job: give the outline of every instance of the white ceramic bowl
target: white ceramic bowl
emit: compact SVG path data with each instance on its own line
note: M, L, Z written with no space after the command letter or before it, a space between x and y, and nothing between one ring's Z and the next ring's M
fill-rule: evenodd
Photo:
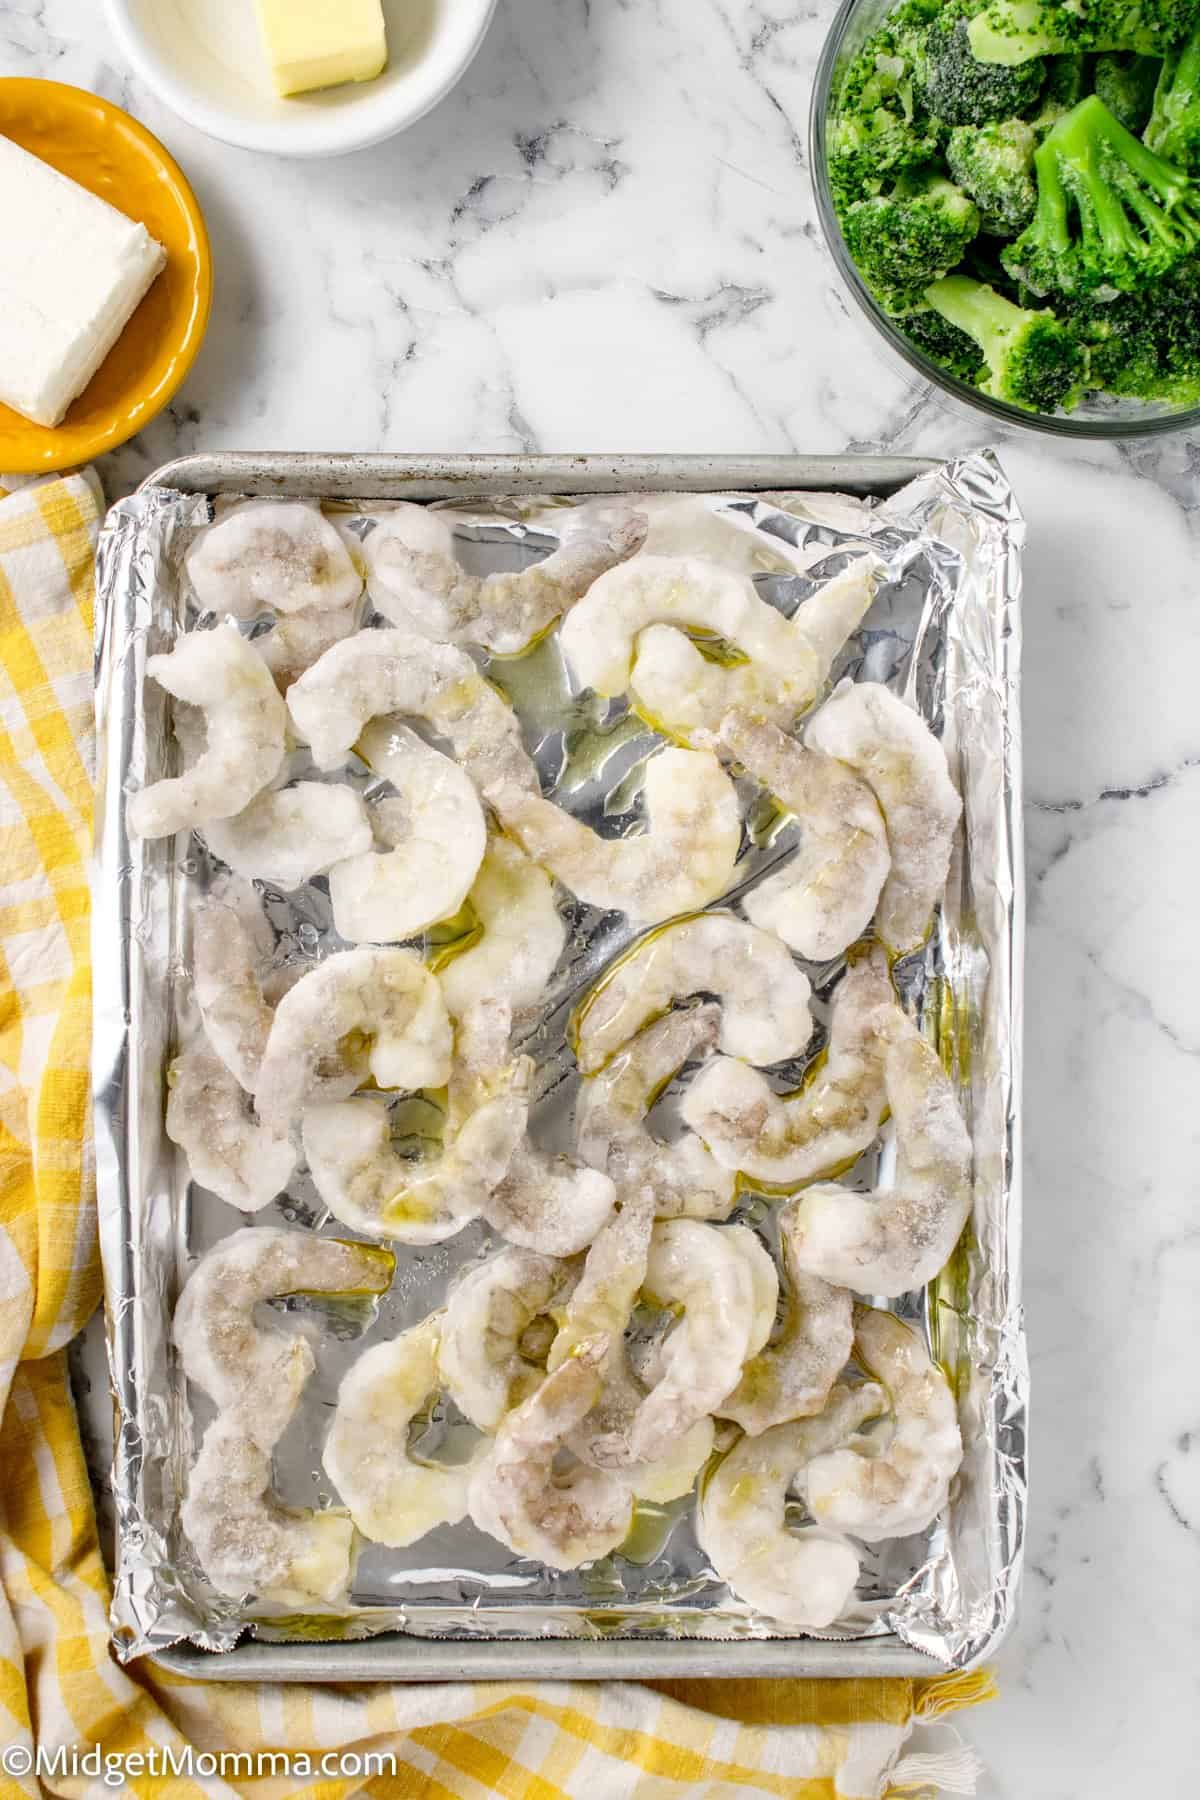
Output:
M335 156L379 142L410 126L436 105L462 75L482 43L497 0L382 0L388 35L388 65L378 79L283 99L274 94L253 0L106 0L110 24L121 50L141 80L186 121L210 135L243 148L298 157Z

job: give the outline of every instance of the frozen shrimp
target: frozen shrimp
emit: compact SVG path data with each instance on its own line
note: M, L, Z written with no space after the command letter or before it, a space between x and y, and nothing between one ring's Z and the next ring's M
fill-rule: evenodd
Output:
M519 791L538 793L537 771L524 746L518 719L504 698L480 676L469 656L454 647L399 629L366 630L332 647L288 689L287 707L298 735L308 744L319 769L339 768L371 719L395 714L427 721L435 734L448 740L460 764L479 787L499 780Z
M825 1410L816 1417L773 1427L756 1437L743 1437L717 1466L702 1490L697 1518L697 1538L715 1573L741 1600L769 1618L805 1630L821 1630L836 1622L858 1583L860 1556L846 1538L819 1525L791 1531L785 1518L788 1490L801 1483L813 1459L846 1443L866 1420L877 1415L887 1403L881 1389L868 1383L858 1387L835 1386Z
M258 1320L257 1309L261 1301L303 1292L333 1295L380 1294L389 1287L394 1267L394 1256L381 1248L319 1237L311 1233L261 1226L244 1228L223 1239L201 1258L187 1280L174 1314L174 1337L187 1378L207 1393L223 1414L235 1417L265 1451L270 1452L286 1425L315 1366L314 1350L306 1338Z
M359 598L346 605L334 608L315 608L276 616L270 631L252 640L252 646L268 667L282 694L331 647L353 635L359 627L362 610Z
M447 642L481 644L497 655L518 655L584 595L599 575L632 556L645 540L646 521L636 514L610 517L610 508L584 504L563 515L559 546L539 562L519 572L472 576L457 561L452 532L442 513L419 505L400 504L383 516L365 543L371 596L376 606L392 624Z
M738 1386L716 1409L720 1417L732 1419L749 1435L757 1435L774 1426L820 1412L850 1355L853 1336L851 1293L806 1273L798 1262L793 1240L797 1225L799 1202L793 1201L780 1210L778 1220L782 1257L787 1278L786 1308L776 1339L745 1363Z
M342 1509L313 1510L285 1507L271 1492L271 1455L237 1418L220 1416L208 1427L189 1475L181 1510L181 1523L210 1582L220 1592L238 1601L252 1595L257 1601L289 1609L335 1606L345 1599L351 1575L355 1524Z
M743 911L754 924L777 935L792 950L813 961L827 961L840 954L867 930L892 862L883 817L871 788L843 763L803 746L770 723L733 715L723 723L719 740L800 824L800 846L782 869L766 878L742 900Z
M664 1505L690 1492L713 1453L716 1440L716 1425L710 1416L699 1420L684 1434L673 1442L654 1460L624 1469L623 1475L637 1499L660 1505Z
M216 883L198 907L193 920L193 990L208 1042L247 1093L254 1091L275 1011L263 991L272 971L275 938L256 892L247 881L234 876Z
M145 838L159 838L240 813L277 775L285 754L286 709L265 666L232 624L220 624L213 629L187 633L170 652L147 658L146 674L175 698L201 710L206 724L205 748L181 776L165 778L129 796L126 815L130 832Z
M473 1522L522 1557L533 1558L555 1569L571 1569L609 1554L628 1536L633 1514L632 1490L616 1475L576 1462L564 1470L559 1466L566 1441L598 1397L607 1343L603 1338L586 1342L523 1403L503 1420L492 1448L471 1479L470 1512Z
M670 1145L652 1136L644 1120L660 1094L688 1060L705 1055L715 1045L720 1030L721 1010L712 1003L671 1013L645 1028L597 1074L581 1081L576 1108L576 1148L584 1163L609 1175L623 1192L645 1187L652 1192L657 1216L725 1219L733 1209L737 1188L736 1174L719 1163L698 1136L688 1131Z
M481 1444L467 1461L449 1465L420 1460L408 1447L413 1418L442 1390L438 1357L442 1316L435 1314L391 1340L374 1346L358 1358L340 1383L334 1415L323 1454L323 1464L363 1536L394 1548L406 1548L440 1525L457 1523L466 1516L470 1475L487 1447Z
M512 1409L521 1404L544 1379L544 1370L521 1353L525 1336L533 1322L551 1315L569 1297L577 1273L564 1262L516 1247L501 1251L468 1272L449 1293L442 1326L439 1362L445 1387L461 1411L480 1429L493 1433Z
M358 755L391 784L395 796L375 801L369 817L385 849L359 844L331 869L329 883L334 922L339 935L348 941L385 943L409 937L460 910L480 867L488 837L480 796L467 774L452 760L431 747L406 728L380 719L367 727L358 743Z
M362 947L332 954L304 975L277 1005L255 1091L260 1116L280 1129L295 1121L307 1106L346 1098L370 1073L380 1088L409 1092L445 1084L452 1064L452 1033L438 981L411 953L395 948Z
M362 798L350 788L303 780L287 788L269 790L257 796L244 811L226 820L209 822L201 830L211 852L240 876L261 880L289 892L344 860L369 850L373 842L371 823Z
M594 1073L648 1022L668 1011L675 1001L703 992L717 995L721 1003L720 1047L728 1054L756 1064L770 1064L800 1054L811 1036L810 983L777 938L727 913L713 912L672 923L644 938L612 966L579 1011L574 1028L577 1061L584 1075Z
M949 1486L962 1461L963 1447L953 1395L942 1369L932 1361L918 1335L901 1320L886 1312L860 1306L855 1309L854 1358L884 1389L890 1410L886 1425L824 1452L808 1462L803 1483L804 1499L817 1522L831 1530L848 1532L871 1543L923 1532L947 1503Z
M192 1179L243 1213L261 1210L286 1188L297 1158L288 1133L277 1133L254 1117L249 1096L223 1061L204 1046L185 1051L170 1064L167 1076L166 1132L170 1139L184 1151Z
M774 1094L764 1076L740 1062L718 1057L701 1070L682 1099L682 1116L722 1167L776 1186L799 1185L849 1165L871 1146L879 1132L887 1106L884 1079L885 1034L898 1011L883 952L876 951L848 969L834 995L828 1054L796 1094Z
M648 925L702 907L725 891L732 879L741 841L741 820L734 786L713 753L669 747L652 756L646 765L644 787L645 824L637 835L605 839L554 802L508 779L487 784L482 791L505 827L533 860L543 865L571 892L590 905L621 912Z
M349 543L313 501L262 499L235 505L197 536L186 555L185 569L200 608L249 620L268 609L287 614L304 610L346 607L362 593L363 577Z
M751 579L700 558L643 556L601 577L564 623L560 637L564 655L578 683L606 697L631 692L643 713L676 736L715 730L733 709L788 725L812 704L827 678L833 658L869 608L874 595L879 565L871 555L859 557L812 596L791 620L760 597ZM679 627L699 629L731 644L744 660L726 667L706 658Z
M885 1093L896 1133L896 1165L892 1185L862 1194L834 1184L811 1187L802 1197L795 1238L797 1260L808 1272L861 1293L895 1297L923 1286L945 1266L972 1208L971 1143L951 1082L937 1054L913 1022L897 1009L888 1030L883 1069Z
M440 969L439 977L449 1012L459 1021L478 1000L506 1001L515 1017L538 1004L559 960L567 935L567 926L557 908L552 880L514 842L500 835L492 835L468 898L483 932L479 940Z
M891 864L876 916L876 929L883 942L895 953L916 949L927 935L934 906L945 888L954 836L963 806L951 779L944 750L917 711L877 682L842 682L806 729L806 744L848 765L868 783L878 800L886 825Z

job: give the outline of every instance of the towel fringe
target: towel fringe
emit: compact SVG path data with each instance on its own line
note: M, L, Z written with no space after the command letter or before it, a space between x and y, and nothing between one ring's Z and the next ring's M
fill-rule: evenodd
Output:
M926 1721L937 1720L957 1711L987 1702L997 1697L998 1692L994 1675L988 1668L945 1675L914 1683L914 1717Z
M918 1752L901 1758L892 1769L886 1799L922 1792L975 1796L979 1779L984 1771L984 1764L977 1754L950 1727L944 1728L956 1739L953 1747L941 1752Z

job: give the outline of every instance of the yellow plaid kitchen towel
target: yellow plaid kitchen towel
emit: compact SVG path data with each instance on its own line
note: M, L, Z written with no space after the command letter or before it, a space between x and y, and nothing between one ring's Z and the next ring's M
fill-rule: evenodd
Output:
M68 1381L66 1346L96 1307L100 1291L89 1114L88 865L94 744L91 700L93 556L102 500L88 474L0 490L0 1409L0 1795L96 1796L116 1789L149 1800L252 1796L257 1800L479 1800L492 1794L510 1800L738 1800L759 1794L798 1800L877 1800L884 1795L973 1790L977 1764L971 1752L905 1753L912 1725L989 1696L986 1675L913 1682L460 1685L373 1687L252 1687L175 1679L142 1664L123 1671L108 1652L108 1588Z

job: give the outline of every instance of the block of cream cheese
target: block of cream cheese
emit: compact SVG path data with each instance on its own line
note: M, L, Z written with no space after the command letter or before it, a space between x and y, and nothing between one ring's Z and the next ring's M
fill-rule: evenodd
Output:
M258 0L258 9L274 82L279 95L286 96L343 83L372 80L382 72L387 56L385 28L381 0Z
M55 427L98 369L167 259L164 251L146 229L8 139L0 135L0 401L41 426Z

